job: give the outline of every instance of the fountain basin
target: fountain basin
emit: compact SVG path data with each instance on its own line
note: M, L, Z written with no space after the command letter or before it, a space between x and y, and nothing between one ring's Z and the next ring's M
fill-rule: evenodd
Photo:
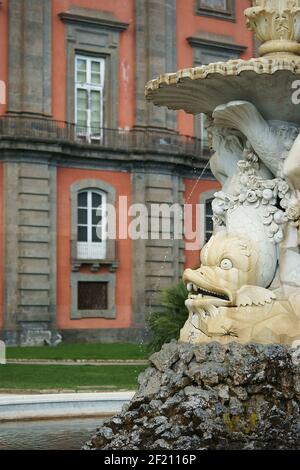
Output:
M266 120L279 120L300 124L300 115L298 106L293 103L292 98L295 89L293 85L295 81L300 79L300 58L263 58L247 60L231 60L225 63L220 62L193 68L184 69L177 72L164 74L156 79L150 81L146 86L146 98L157 106L164 106L174 110L182 109L188 113L195 114L203 113L212 114L215 108L221 104L237 100L245 100L254 104ZM274 102L280 102L280 106L274 106Z
M73 393L51 394L27 395L12 395L6 394L0 395L0 422L9 421L54 418L84 417L91 416L108 416L120 412L124 404L128 402L133 396L134 392L107 392L103 393Z

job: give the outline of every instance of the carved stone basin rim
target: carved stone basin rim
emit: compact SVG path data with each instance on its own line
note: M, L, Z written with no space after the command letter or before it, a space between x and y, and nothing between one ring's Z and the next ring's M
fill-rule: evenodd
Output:
M232 60L225 63L219 62L194 68L182 69L175 73L164 74L146 84L146 96L148 100L159 106L165 106L172 110L184 109L187 113L196 114L202 113L211 114L217 106L226 102L237 100L247 100L252 102L260 111L265 118L271 120L282 120L291 122L300 123L299 107L292 103L292 96L295 90L292 86L294 81L300 78L300 58L267 58L262 57L249 60ZM274 107L274 100L280 100L282 106Z

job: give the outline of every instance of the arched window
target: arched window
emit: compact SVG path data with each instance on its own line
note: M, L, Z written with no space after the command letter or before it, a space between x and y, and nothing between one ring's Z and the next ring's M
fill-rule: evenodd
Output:
M106 194L102 191L94 189L87 189L78 192L77 199L77 258L86 260L103 259L106 257L106 242L105 238L106 220Z

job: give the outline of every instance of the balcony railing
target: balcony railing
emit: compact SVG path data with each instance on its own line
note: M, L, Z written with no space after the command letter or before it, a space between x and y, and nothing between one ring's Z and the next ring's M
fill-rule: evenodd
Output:
M196 138L168 132L139 129L126 130L105 128L96 130L91 134L90 130L81 127L79 128L74 124L66 122L48 119L41 119L29 117L9 116L2 116L0 119L0 140L4 138L12 138L28 140L38 140L61 143L59 142L65 142L90 146L101 149L110 149L114 151L129 152L152 152L165 153L173 155L182 155L203 158L203 150L201 140Z

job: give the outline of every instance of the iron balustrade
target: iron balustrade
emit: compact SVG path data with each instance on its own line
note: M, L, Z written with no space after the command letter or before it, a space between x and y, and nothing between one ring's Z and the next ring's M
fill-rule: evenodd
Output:
M168 132L163 130L141 129L112 129L108 128L94 129L79 127L75 124L67 122L43 118L19 116L11 116L7 115L0 117L0 139L9 138L55 142L65 142L90 146L124 152L160 152L175 155L183 155L201 158L208 158L207 152L203 152L203 148L201 140L194 137L182 135L175 132Z

